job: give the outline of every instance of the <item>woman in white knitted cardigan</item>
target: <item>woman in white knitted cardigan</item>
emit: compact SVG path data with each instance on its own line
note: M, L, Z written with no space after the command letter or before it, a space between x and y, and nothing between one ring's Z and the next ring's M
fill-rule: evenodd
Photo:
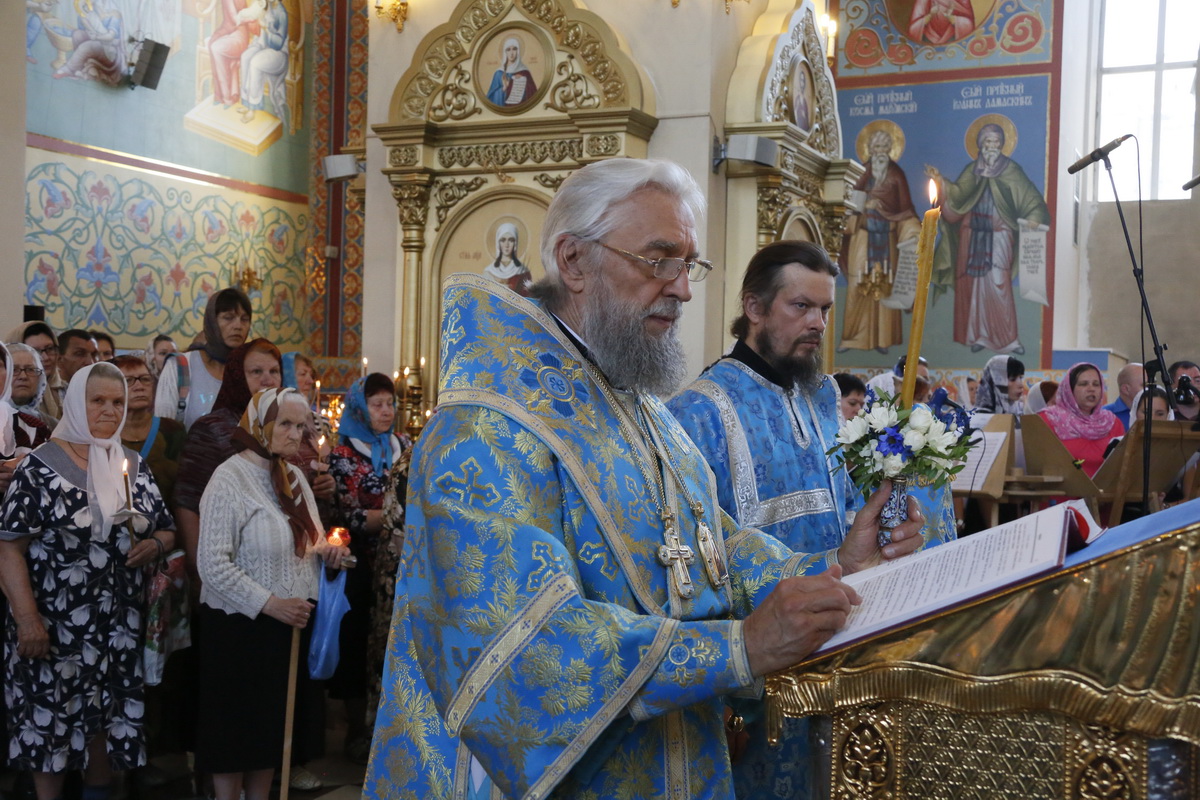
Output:
M307 631L317 595L321 563L336 568L349 549L329 546L321 535L313 495L300 470L283 460L297 451L309 412L303 397L287 388L263 390L254 395L233 438L243 450L217 467L201 499L198 568L202 578L199 710L196 755L197 771L212 772L217 800L236 800L243 790L247 800L267 800L275 768L281 762L291 628ZM301 668L298 695L303 695L308 672Z

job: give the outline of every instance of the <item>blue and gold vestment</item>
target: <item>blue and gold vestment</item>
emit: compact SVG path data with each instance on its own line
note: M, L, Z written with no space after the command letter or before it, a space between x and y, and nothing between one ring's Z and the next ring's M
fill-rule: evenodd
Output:
M721 359L667 403L708 462L715 475L719 504L741 526L752 526L767 532L794 550L809 552L840 547L854 513L863 502L847 473L827 451L834 445L841 420L837 386L827 375L813 392L781 387L768 364L742 341L737 342L729 357Z
M666 404L712 467L720 505L739 527L757 527L799 553L840 547L863 498L843 466L826 453L834 444L842 421L837 384L827 375L811 392L788 386L759 354L739 339L732 350ZM733 771L738 800L793 800L817 795L815 757L808 740L817 733L806 720L786 720L780 743L768 747L762 704L754 702L736 704L746 720L750 739ZM922 532L928 546L955 538L955 525L949 490L911 489L927 522Z
M492 779L491 798L733 798L721 696L753 687L740 622L781 577L824 571L833 553L797 554L755 529L738 529L716 504L712 473L663 403L643 397L636 407L659 436L687 491L680 493L669 476L663 483L683 541L697 555L688 570L694 591L686 598L657 557L664 540L664 524L644 464L659 468L645 439L623 421L619 398L544 308L478 276L455 276L444 293L439 407L414 449L403 554L381 701L364 792L368 798L467 798L473 796L472 756ZM717 587L701 555L697 518L682 495L696 499L728 565L729 580Z

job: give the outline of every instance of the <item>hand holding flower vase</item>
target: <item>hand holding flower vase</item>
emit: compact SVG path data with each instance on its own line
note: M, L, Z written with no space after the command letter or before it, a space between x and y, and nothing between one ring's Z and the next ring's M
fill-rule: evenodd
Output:
M907 489L910 481L941 488L965 465L966 455L971 447L969 421L964 413L959 412L938 416L923 405L902 409L897 399L886 393L868 392L867 401L859 415L845 422L840 429L834 446L826 455L836 455L839 464L844 464L856 486L867 496L881 485L885 479L892 481L892 492L880 514L879 546L890 543L892 530L907 519Z

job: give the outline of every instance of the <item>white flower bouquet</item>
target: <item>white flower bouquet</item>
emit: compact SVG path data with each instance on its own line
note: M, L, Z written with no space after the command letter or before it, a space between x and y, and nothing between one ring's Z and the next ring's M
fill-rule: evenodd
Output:
M901 409L898 398L868 390L867 401L859 414L842 425L836 438L837 443L826 455L836 455L839 464L844 464L856 486L867 496L878 488L885 479L908 481L938 487L946 485L965 465L966 456L972 444L968 415L960 409L952 409L947 413L935 413L927 406L919 404L910 409Z

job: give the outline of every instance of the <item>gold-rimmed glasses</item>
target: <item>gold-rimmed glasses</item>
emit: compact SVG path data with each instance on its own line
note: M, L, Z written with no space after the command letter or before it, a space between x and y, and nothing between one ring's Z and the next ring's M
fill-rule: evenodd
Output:
M656 279L668 281L673 281L685 269L691 282L700 282L704 280L714 267L710 261L699 259L691 260L675 257L666 257L653 259L597 241L594 243L609 250L649 265L653 270L653 274Z

